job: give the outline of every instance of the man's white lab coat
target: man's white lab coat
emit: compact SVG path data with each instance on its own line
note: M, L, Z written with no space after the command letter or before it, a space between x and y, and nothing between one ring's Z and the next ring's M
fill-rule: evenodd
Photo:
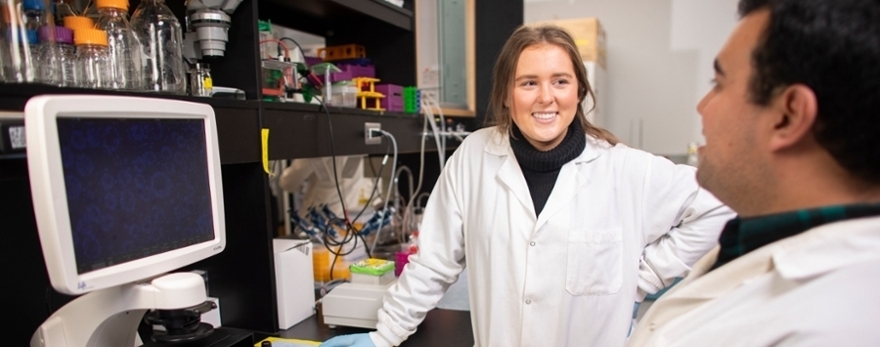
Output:
M832 223L817 227L750 252L708 273L717 258L717 248L698 262L689 276L656 301L640 320L628 346L752 346L880 346L880 220L880 216Z
M710 194L698 188L692 167L674 164L665 159L619 145L613 147L588 135L584 153L562 167L544 210L537 219L526 182L510 147L508 136L491 127L471 133L450 158L433 191L425 211L419 237L419 255L413 256L399 280L390 290L379 313L378 331L370 334L377 346L398 344L413 332L429 310L434 308L448 286L455 281L467 262L472 325L477 346L594 346L611 347L624 345L630 325L634 301L641 298L636 289L652 293L688 271L690 266L716 245L721 228L734 215Z

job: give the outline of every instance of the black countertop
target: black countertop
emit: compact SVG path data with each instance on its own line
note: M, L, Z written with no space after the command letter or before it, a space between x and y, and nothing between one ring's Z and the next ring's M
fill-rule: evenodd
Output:
M441 309L435 309L428 312L425 319L414 334L409 337L400 347L470 347L474 346L474 342L470 317L470 312ZM324 341L335 336L368 332L371 330L349 327L337 327L332 329L320 322L317 315L314 315L287 330L281 331L277 336L291 338L320 341Z

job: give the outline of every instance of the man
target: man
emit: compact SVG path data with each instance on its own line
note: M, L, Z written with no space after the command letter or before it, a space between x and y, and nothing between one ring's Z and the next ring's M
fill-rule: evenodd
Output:
M706 139L697 174L698 182L739 214L722 232L719 247L697 263L688 277L658 300L641 319L628 344L634 346L880 346L880 178L880 0L740 0L739 8L742 19L715 60L716 84L698 106Z

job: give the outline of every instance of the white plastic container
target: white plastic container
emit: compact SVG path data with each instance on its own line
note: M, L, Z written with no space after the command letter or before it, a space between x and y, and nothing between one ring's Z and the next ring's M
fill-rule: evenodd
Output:
M348 83L340 83L332 85L332 92L331 105L339 107L348 107L353 108L357 107L357 96L358 88L354 84Z

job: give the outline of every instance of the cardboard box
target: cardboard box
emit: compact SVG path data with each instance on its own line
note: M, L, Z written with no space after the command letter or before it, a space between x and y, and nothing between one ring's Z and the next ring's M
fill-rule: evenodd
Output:
M312 243L307 240L273 239L275 268L278 320L280 331L289 328L314 314L315 304L314 280L312 258Z
M551 25L559 26L569 32L575 40L578 50L584 61L596 61L602 68L606 68L606 34L598 19L592 17L590 18L571 19L542 21L529 23L530 26Z

